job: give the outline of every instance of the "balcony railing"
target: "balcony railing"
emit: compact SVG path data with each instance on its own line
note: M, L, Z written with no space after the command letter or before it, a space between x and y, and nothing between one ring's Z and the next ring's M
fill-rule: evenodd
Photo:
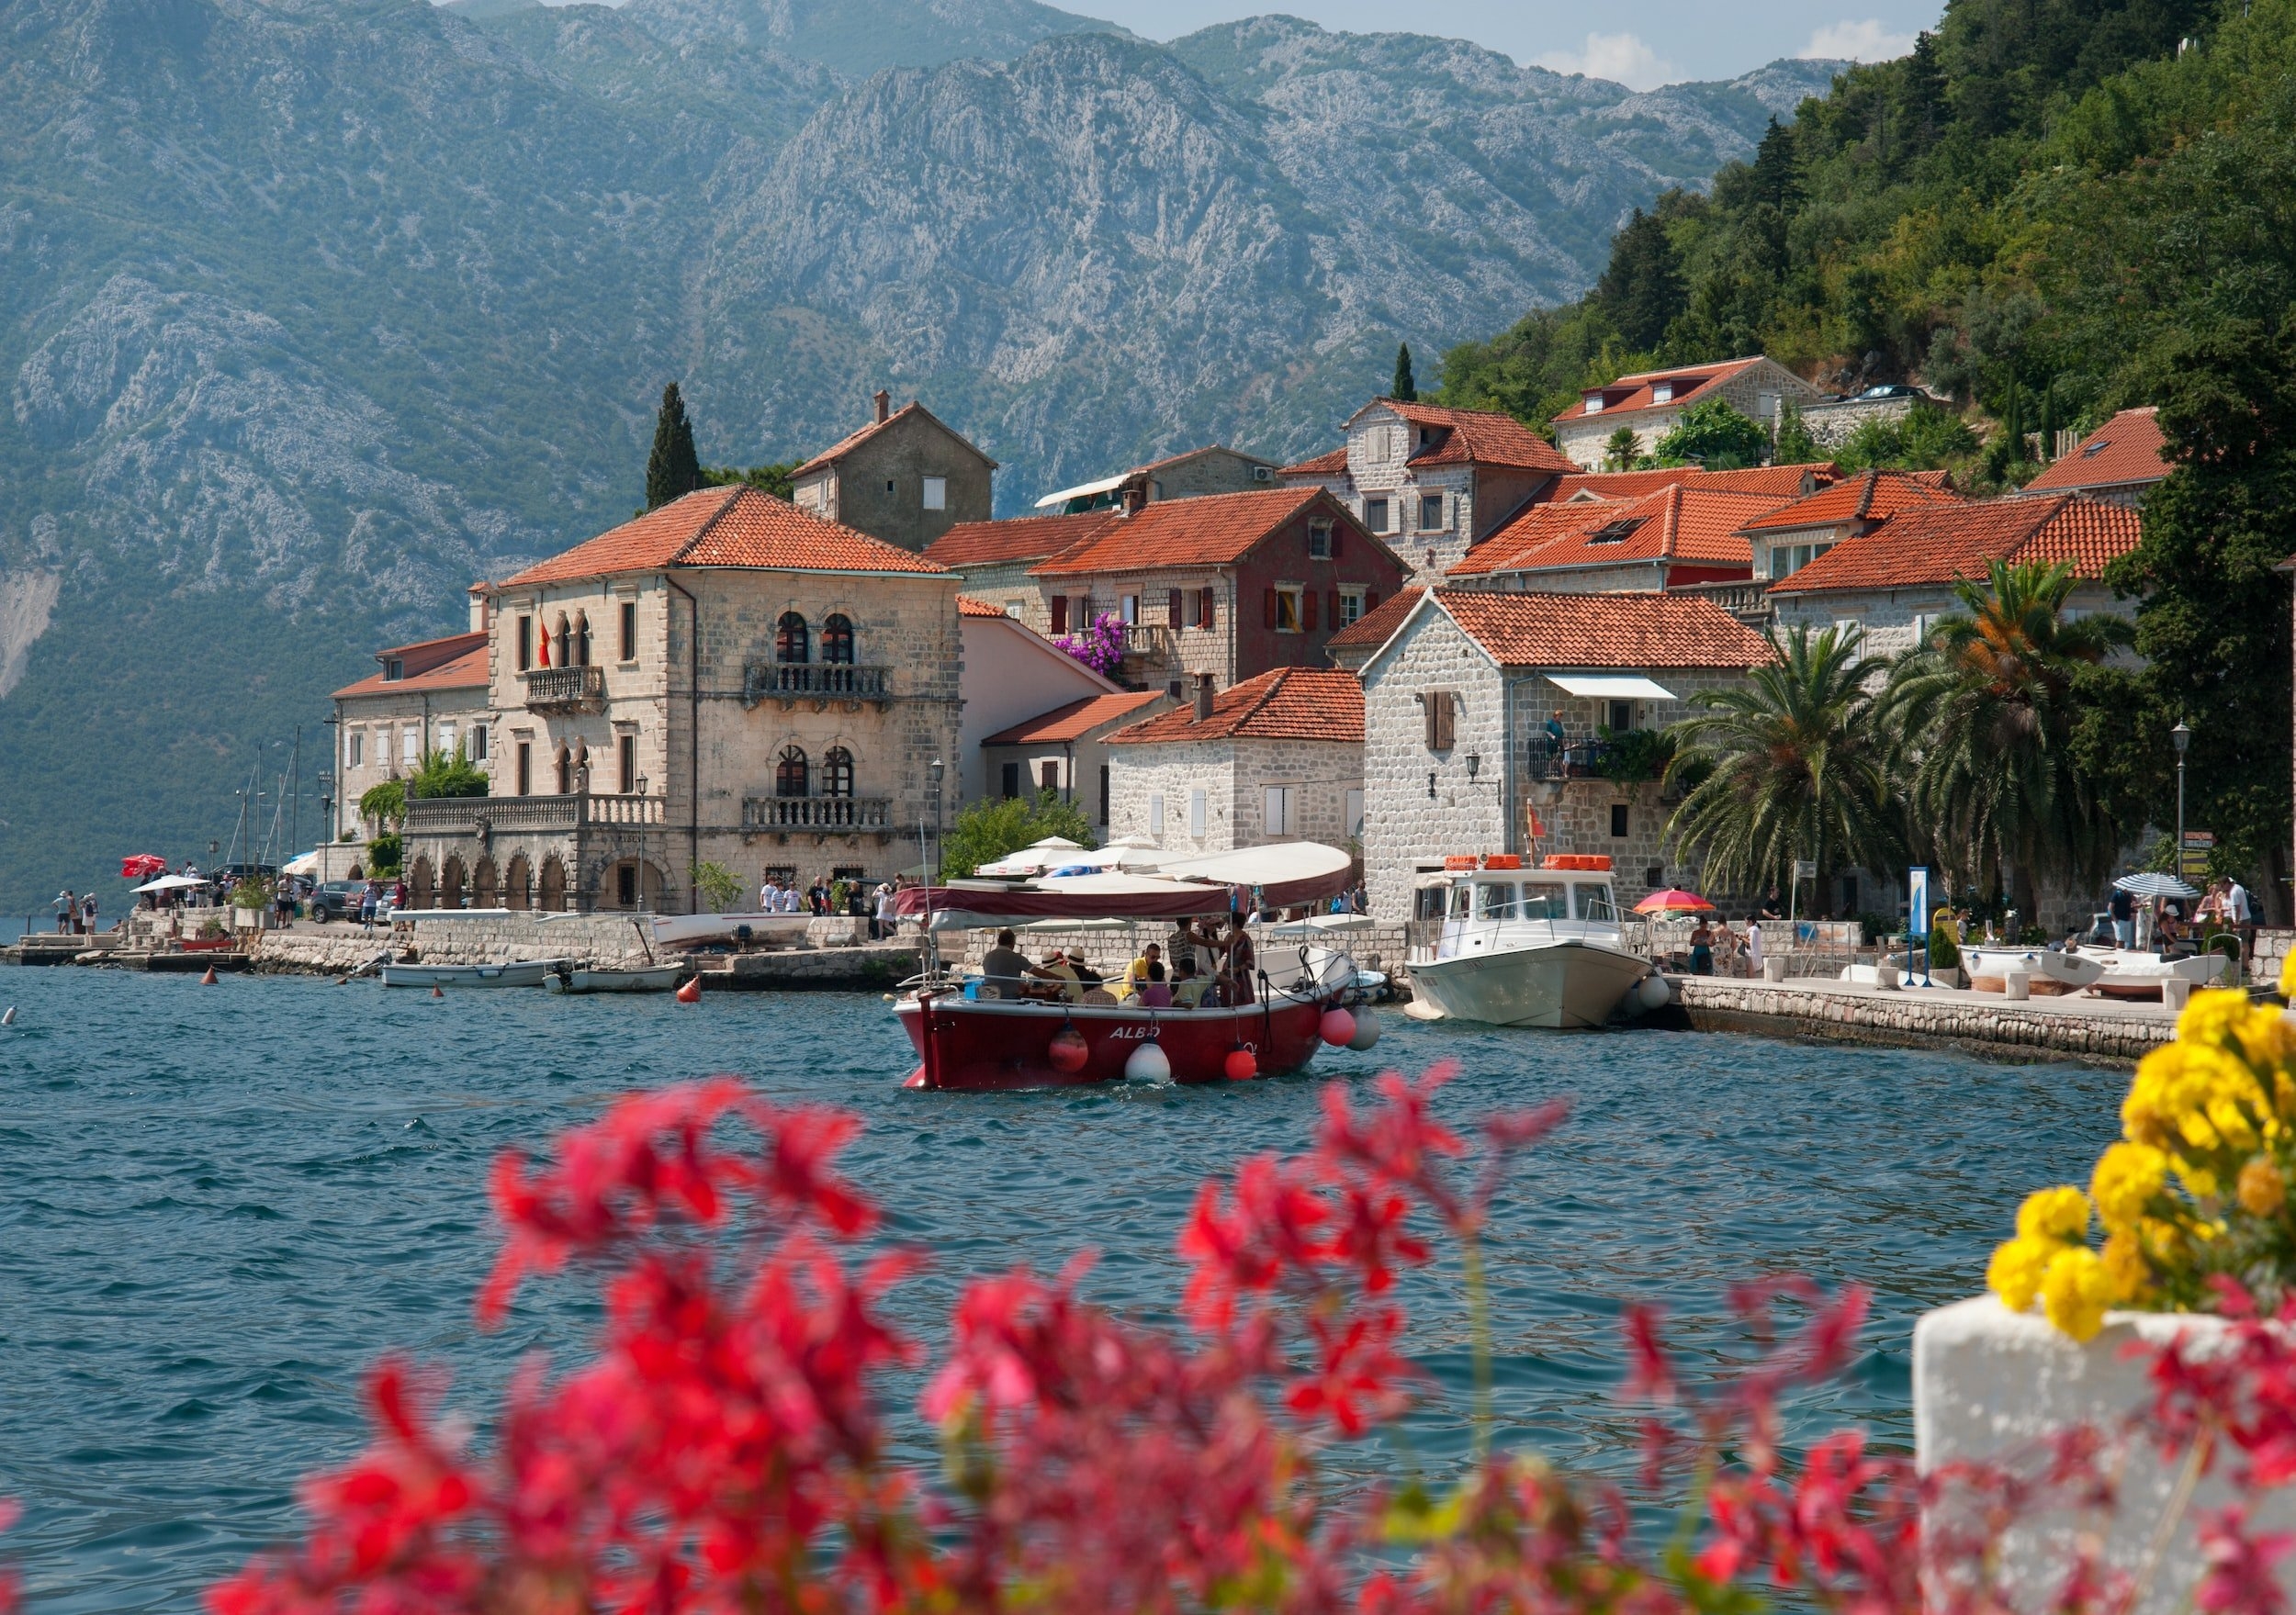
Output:
M557 668L536 668L521 674L526 684L525 704L530 711L542 712L593 711L602 709L604 701L603 669L596 667L575 667Z
M1156 623L1126 624L1124 631L1125 655L1154 661L1167 660L1176 655L1177 634L1174 627Z
M776 797L746 798L742 813L745 830L880 831L891 827L892 811L889 800L838 796Z
M837 663L787 663L763 662L748 664L745 670L745 701L752 704L769 699L790 701L801 699L886 701L891 696L890 670L887 667Z
M1774 609L1767 599L1769 583L1763 579L1714 582L1672 587L1667 592L1671 594L1702 596L1749 625L1760 628L1767 625L1774 616Z
M587 826L614 827L663 824L666 802L662 797L577 792L564 795L501 796L419 799L407 803L405 831L413 836L478 836L483 827L496 833L569 833Z

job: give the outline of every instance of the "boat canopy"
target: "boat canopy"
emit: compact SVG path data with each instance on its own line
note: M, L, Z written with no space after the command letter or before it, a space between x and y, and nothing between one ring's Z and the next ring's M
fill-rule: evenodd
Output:
M1285 907L1338 894L1346 888L1353 860L1346 851L1319 843L1293 842L1235 849L1232 851L1164 861L1159 872L1167 877L1258 888L1265 901L1275 907Z
M981 928L1047 919L1174 920L1227 914L1232 909L1232 888L1254 888L1271 906L1287 906L1337 893L1345 888L1352 861L1345 851L1312 843L1288 843L1171 861L1156 872L1111 872L1042 878L1029 881L959 880L939 887L908 889L898 895L898 913L908 918L932 912L937 925Z
M1131 473L1125 472L1052 492L1041 498L1035 503L1034 509L1042 510L1064 504L1073 499L1091 498L1115 490L1122 485Z

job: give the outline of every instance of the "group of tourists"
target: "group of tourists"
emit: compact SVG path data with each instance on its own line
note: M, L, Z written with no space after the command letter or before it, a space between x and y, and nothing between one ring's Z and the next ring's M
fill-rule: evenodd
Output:
M2123 948L2155 948L2169 956L2204 951L2220 936L2230 936L2237 940L2243 968L2252 962L2257 929L2253 899L2244 885L2234 877L2223 876L2214 879L2193 904L2175 895L2143 901L2117 886L2110 892L2104 914L2111 927L2111 942Z
M867 920L872 940L889 938L897 934L897 907L899 893L914 882L903 875L875 884L838 875L817 875L810 886L800 888L793 879L785 883L769 870L760 885L757 912L763 914L810 914L825 917L840 915Z
M90 935L95 931L99 907L98 898L93 892L77 895L67 887L55 899L58 935Z
M1255 950L1242 914L1234 914L1224 935L1210 921L1199 930L1195 920L1182 920L1164 943L1148 942L1114 983L1097 970L1079 948L1053 948L1034 964L1018 948L1016 932L1003 929L982 963L982 992L992 996L1182 1009L1244 1005L1255 1003Z

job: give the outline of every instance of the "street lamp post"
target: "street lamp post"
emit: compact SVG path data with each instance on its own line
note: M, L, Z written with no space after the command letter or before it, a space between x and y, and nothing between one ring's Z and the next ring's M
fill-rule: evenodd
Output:
M2182 720L2170 732L2176 754L2177 794L2177 835L2174 869L2176 876L2180 880L2184 878L2185 856L2185 757L2191 732Z
M639 913L646 913L646 894L644 885L646 868L646 796L648 783L646 776L640 774L636 777L635 783L639 800L637 806L639 847L639 867L636 872L637 900Z

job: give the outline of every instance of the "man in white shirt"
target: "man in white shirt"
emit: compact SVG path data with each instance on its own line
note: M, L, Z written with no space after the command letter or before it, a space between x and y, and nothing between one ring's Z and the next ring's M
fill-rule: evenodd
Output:
M887 882L881 882L874 892L875 908L872 929L872 940L881 940L895 935L897 930L897 911L891 885Z
M2243 968L2247 967L2252 952L2256 929L2250 896L2240 881L2234 878L2229 880L2223 907L2225 920L2235 930L2241 945Z

